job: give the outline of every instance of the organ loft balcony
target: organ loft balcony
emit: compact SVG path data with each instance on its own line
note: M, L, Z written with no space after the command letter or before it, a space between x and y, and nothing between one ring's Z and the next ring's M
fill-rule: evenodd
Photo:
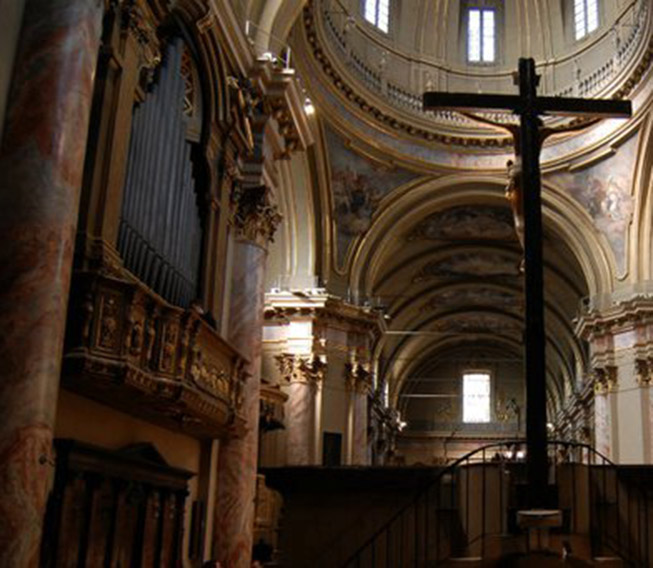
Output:
M242 432L245 421L242 415L242 389L247 377L243 368L246 360L202 317L202 313L194 307L187 309L172 306L133 277L129 280L92 271L77 272L73 280L62 374L62 387L163 427L183 431L197 438L220 438Z

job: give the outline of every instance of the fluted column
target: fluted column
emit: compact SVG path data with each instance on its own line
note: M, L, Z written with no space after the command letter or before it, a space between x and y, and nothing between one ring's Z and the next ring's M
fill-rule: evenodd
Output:
M0 366L2 370L0 387L0 566L37 566L42 523L52 465L52 434L58 388L74 240L90 110L104 3L99 0L28 0L15 65L15 72L0 155L0 327Z
M216 513L216 521L214 525L214 550L223 566L231 568L250 568L253 539L254 513L256 486L262 333L263 323L265 265L267 253L266 246L280 219L275 207L268 203L268 191L263 187L244 189L236 197L236 223L237 235L234 244L228 339L248 361L245 371L249 375L243 390L242 414L246 420L245 434L221 444L218 461L218 489Z

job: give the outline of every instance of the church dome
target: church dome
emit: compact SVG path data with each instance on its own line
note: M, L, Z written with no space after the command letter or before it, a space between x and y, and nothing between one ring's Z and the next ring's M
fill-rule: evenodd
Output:
M515 93L514 75L519 57L534 57L541 78L539 93L554 96L630 98L650 60L651 9L647 0L580 0L534 1L508 0L454 0L437 2L433 0L311 0L305 9L303 20L295 29L300 63L312 78L311 93L319 99L332 97L327 106L344 105L365 122L374 124L394 133L424 140L475 146L503 146L509 141L453 112L425 113L422 109L422 93L429 90L453 92ZM510 115L494 114L494 121L512 121Z

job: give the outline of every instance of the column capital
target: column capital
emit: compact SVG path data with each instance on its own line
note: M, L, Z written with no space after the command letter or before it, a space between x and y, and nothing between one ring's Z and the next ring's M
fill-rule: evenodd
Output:
M618 370L616 366L610 365L605 366L598 366L593 369L592 373L594 390L595 394L604 394L614 392L618 389Z
M249 187L236 183L232 187L233 222L238 238L252 242L264 248L272 241L277 228L283 218L277 206L271 199L271 191L264 185Z
M365 394L371 391L372 387L372 374L369 370L367 365L358 361L353 361L345 364L344 369L345 383L348 390L356 393Z
M314 354L306 355L298 355L290 353L283 353L274 357L282 376L287 383L320 384L326 378L327 364L326 356Z

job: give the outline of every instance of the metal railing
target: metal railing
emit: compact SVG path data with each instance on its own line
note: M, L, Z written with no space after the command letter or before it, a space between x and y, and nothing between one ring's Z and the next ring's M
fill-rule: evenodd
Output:
M434 567L440 565L453 557L468 556L484 557L489 537L520 534L516 524L516 511L527 506L527 494L525 453L527 449L526 440L519 439L486 445L467 454L442 471L436 481L418 493L410 503L401 509L364 542L349 558L342 568ZM628 560L633 566L650 566L648 517L649 513L648 494L642 494L645 483L624 479L622 470L607 458L587 444L564 441L549 441L549 484L552 506L563 510L563 534L577 534L589 536L593 556L616 554ZM637 517L633 518L633 502L637 502Z

